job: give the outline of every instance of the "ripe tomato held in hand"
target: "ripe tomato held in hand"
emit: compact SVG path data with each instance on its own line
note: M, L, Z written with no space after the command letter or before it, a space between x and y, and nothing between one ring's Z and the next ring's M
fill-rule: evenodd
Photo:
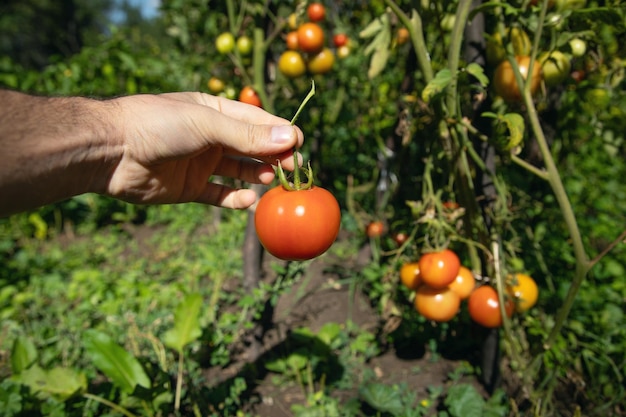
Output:
M448 285L449 288L458 294L461 299L467 299L475 289L476 280L472 272L468 268L464 266L460 266L457 276L453 282Z
M239 97L239 101L259 107L263 107L261 101L258 95L254 89L250 86L244 86L240 92Z
M527 274L517 273L508 279L510 279L510 291L515 298L515 306L517 312L524 312L530 309L536 304L538 297L538 288L534 279Z
M448 288L444 288L438 289L430 287L426 285L421 285L417 290L414 302L415 309L426 318L438 322L445 322L449 321L456 316L460 308L461 300L457 293Z
M322 29L318 24L311 22L303 23L297 30L298 36L298 44L301 51L309 53L316 53L323 49L324 43L324 33Z
M468 308L470 316L475 322L484 327L491 328L496 328L501 326L503 322L502 316L500 310L500 305L497 292L491 285L482 285L473 291L468 300ZM511 299L506 300L505 312L509 318L511 316L515 307Z
M460 264L460 260L454 251L449 249L445 249L441 251L424 253L419 260L419 266L423 283L434 288L443 288L447 286L455 280L459 272Z
M326 189L314 186L309 189L290 191L280 185L271 189L260 198L255 211L255 225L258 238L267 251L276 257L285 260L299 261L311 259L320 255L330 248L337 236L340 226L341 215L338 203L334 196Z
M312 3L311 2L307 8L307 13L309 20L313 22L317 22L323 20L325 16L325 8L323 4L316 2Z
M421 283L418 262L409 262L402 265L400 269L400 279L403 285L405 285L408 289L413 291L417 290Z

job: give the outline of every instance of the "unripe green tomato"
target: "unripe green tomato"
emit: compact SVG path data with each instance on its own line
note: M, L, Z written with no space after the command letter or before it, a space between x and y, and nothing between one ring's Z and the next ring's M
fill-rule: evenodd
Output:
M252 51L253 46L253 42L251 38L245 35L238 38L236 44L238 50L240 54L245 55L249 55Z
M570 59L563 53L559 51L553 51L551 52L543 52L538 58L538 60L541 65L543 78L547 86L554 86L563 83L568 77L570 73L571 67Z
M235 39L232 33L228 32L224 32L217 37L215 43L216 48L219 53L223 54L227 54L233 51L235 44Z
M516 56L527 56L531 53L532 44L528 35L522 28L514 27L507 30L507 37L506 41L511 44L513 53ZM487 43L487 48L486 52L488 62L492 65L496 65L503 61L506 57L506 51L505 44L499 31L496 31L490 38Z
M455 15L450 13L446 13L443 17L440 23L440 25L441 29L447 32L451 32L453 28L455 23Z
M571 50L572 55L575 57L582 57L586 52L586 42L583 40L579 38L574 38L569 41L569 45Z
M347 45L343 45L337 48L337 56L339 59L343 59L349 56L350 54L350 47Z
M224 91L219 94L220 96L225 97L229 99L233 100L237 97L237 93L236 89L232 86L227 86Z

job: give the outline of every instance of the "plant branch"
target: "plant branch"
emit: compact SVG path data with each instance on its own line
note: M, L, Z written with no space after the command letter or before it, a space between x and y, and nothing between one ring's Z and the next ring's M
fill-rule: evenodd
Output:
M109 407L119 413L127 417L138 417L123 407L106 399L96 395L88 393L83 393L83 397L90 399L105 405Z

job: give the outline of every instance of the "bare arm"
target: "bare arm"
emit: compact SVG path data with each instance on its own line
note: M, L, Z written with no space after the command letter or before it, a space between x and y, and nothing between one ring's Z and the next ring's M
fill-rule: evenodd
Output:
M291 148L302 143L303 135L299 129L290 127L288 122L253 106L200 93L175 93L159 95L138 95L109 100L95 100L77 97L65 98L47 98L0 90L0 152L2 159L0 166L0 217L92 191L135 203L175 203L192 201L234 208L246 208L255 201L256 195L250 190L242 189L236 190L208 181L212 175L224 175L250 182L269 183L274 176L271 164L280 159L287 169L293 168Z

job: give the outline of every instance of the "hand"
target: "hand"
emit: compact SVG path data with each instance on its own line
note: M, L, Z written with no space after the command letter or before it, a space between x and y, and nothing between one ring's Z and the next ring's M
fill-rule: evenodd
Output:
M212 175L226 176L252 183L270 183L274 177L274 170L271 165L279 160L286 169L293 169L293 148L302 146L303 134L299 129L291 126L287 120L272 115L257 107L219 97L198 93L171 93L159 95L139 95L123 97L112 101L118 107L113 116L118 119L116 135L121 137L122 156L114 168L107 185L105 194L133 203L169 203L196 202L237 209L245 208L253 204L257 197L252 189L236 189L209 181Z

